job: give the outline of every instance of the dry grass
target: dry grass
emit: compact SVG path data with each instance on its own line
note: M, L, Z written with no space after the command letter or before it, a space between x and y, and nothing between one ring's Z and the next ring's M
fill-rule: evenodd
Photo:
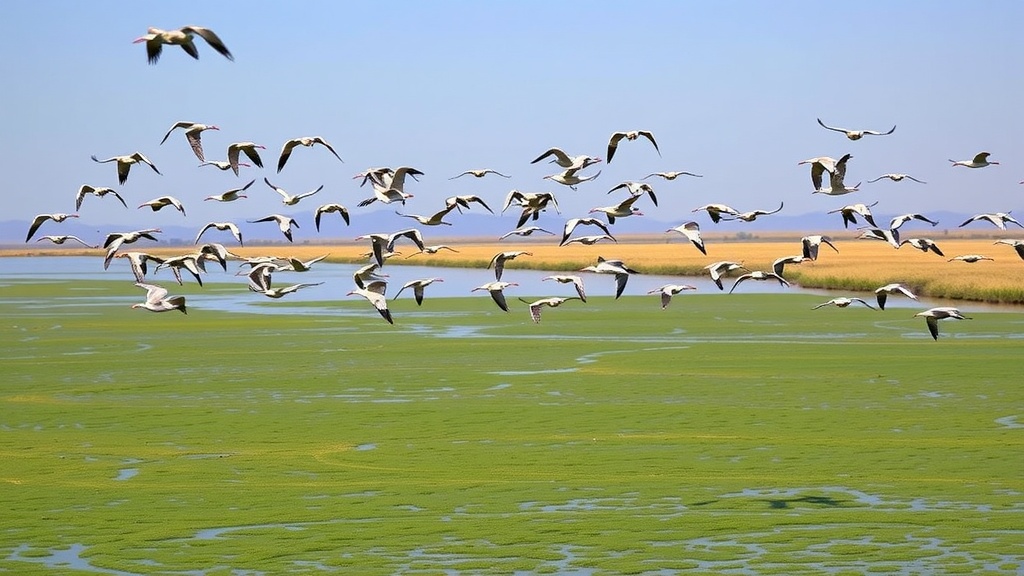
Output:
M822 245L818 261L786 268L786 278L806 287L855 290L869 290L890 282L903 282L924 296L1024 304L1024 263L1010 246L992 244L997 237L935 239L947 257L921 252L906 246L897 251L881 241L855 240L853 236L834 235L833 239L840 253ZM768 270L777 257L800 254L801 248L798 236L779 234L766 241L737 241L706 234L707 257L701 254L683 238L675 235L622 237L619 243L603 243L592 246L574 245L559 247L551 237L500 242L458 239L429 240L450 244L460 252L443 251L435 255L421 254L409 257L416 249L409 244L399 244L400 255L390 263L461 267L484 267L497 252L522 249L531 253L508 263L506 267L554 270L573 270L595 263L598 255L625 260L632 267L646 273L689 275L702 274L704 265L721 260L742 261L750 270ZM329 262L364 262L368 244L342 243L329 245L304 244L290 245L280 244L229 248L239 256L278 255L307 259L330 253ZM100 255L101 251L56 247L0 250L0 256L20 256L46 254L77 255ZM996 259L972 264L947 259L964 254L980 254ZM182 248L145 247L151 254L181 254Z

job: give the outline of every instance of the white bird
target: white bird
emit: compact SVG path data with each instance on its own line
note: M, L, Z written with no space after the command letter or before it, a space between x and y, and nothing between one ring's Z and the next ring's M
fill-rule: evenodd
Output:
M149 64L156 64L160 58L163 45L178 45L189 55L195 59L199 60L199 54L194 42L194 36L199 36L204 40L216 51L229 60L234 60L233 56L220 38L211 29L195 26L186 26L175 30L163 30L152 27L148 28L147 34L134 40L133 43L146 42L147 57Z
M141 162L151 167L156 174L161 174L155 165L147 158L138 151L130 155L116 156L104 160L100 160L94 155L90 156L92 160L98 163L103 163L116 162L119 184L124 185L128 177L132 165Z
M201 133L206 130L220 130L218 126L196 123L185 121L179 121L174 124L166 133L160 143L161 146L168 138L173 131L179 128L184 129L187 140L195 155L200 161L205 163L205 159L201 139Z
M520 251L504 251L494 255L487 266L487 269L494 268L496 281L500 281L506 261L511 260L523 255L532 256L532 252Z
M847 168L847 162L852 158L852 154L846 154L835 163L834 169L830 171L829 188L818 186L811 194L818 193L831 196L843 195L854 192L859 190L860 182L853 186L847 186L844 181ZM814 177L814 168L821 164L815 164L812 168L812 180L815 180L816 185L820 185L821 173L816 180Z
M425 216L416 214L405 214L396 211L396 214L402 217L414 219L415 220L422 225L426 226L451 225L451 223L443 220L454 208L454 205L443 209L429 216Z
M280 173L291 155L293 149L297 146L311 147L316 144L320 144L329 150L339 161L343 161L330 144L320 136L312 137L301 137L288 140L283 146L280 155L276 172Z
M390 234L376 233L367 234L356 237L355 240L364 240L369 239L371 242L372 253L375 260L379 266L383 266L385 252L393 252L396 241L400 238L405 237L412 241L420 251L425 251L425 245L421 234L417 229L411 228L395 232Z
M199 261L201 263L207 260L215 260L220 264L225 272L227 269L227 258L238 258L238 256L231 253L222 244L210 242L200 246L199 251L200 258Z
M861 232L857 239L879 240L887 242L894 248L898 249L900 245L898 239L898 232L894 230L865 227L859 228Z
M555 233L546 230L537 226L526 226L528 227L518 228L508 232L499 237L499 241L513 235L524 237L530 236L535 232L542 232L551 235L555 235Z
M620 260L608 260L598 255L597 264L585 267L579 270L605 274L613 274L616 282L616 289L615 298L618 299L623 292L628 280L629 274L637 274L638 272L628 267Z
M143 238L154 241L158 241L153 234L162 232L160 229L152 228L127 232L121 232L111 233L106 236L103 246L107 251L104 258L103 268L106 270L122 245L134 243Z
M813 307L815 310L823 307L832 305L841 308L845 308L856 302L861 304L873 310L877 310L875 308L861 298L838 297Z
M852 130L841 128L827 126L819 118L817 120L819 124L826 129L843 133L849 140L854 141L861 139L864 135L888 135L893 133L896 127L895 125L887 132L882 132L871 130Z
M711 219L715 223L720 222L723 214L735 216L739 214L739 212L729 206L722 204L707 204L705 205L694 209L690 212L695 213L701 211L707 211Z
M739 284L749 279L752 279L756 281L763 281L773 279L778 281L781 286L789 287L789 282L774 272L754 271L742 275L737 278L729 292L731 294Z
M291 285L281 288L277 288L267 287L261 290L255 289L253 285L250 285L250 290L261 294L270 298L278 299L304 288L316 286L323 284L323 282L319 282L315 283L300 283Z
M407 199L413 197L414 195L395 188L386 188L373 186L374 196L362 200L356 205L359 207L365 207L377 201L387 204L394 202L399 202L404 204Z
M968 254L954 257L948 260L949 262L956 261L960 261L968 263L975 263L986 260L990 261L994 261L994 259L990 257L985 256L976 254Z
M199 253L177 256L163 259L159 262L154 270L156 272L163 268L170 268L179 286L183 284L181 273L182 269L192 274L197 283L202 287L203 283L200 274L202 265L199 260Z
M583 281L581 276L556 274L542 278L542 281L553 280L559 283L565 284L567 283L573 285L582 302L586 302L586 296Z
M666 233L677 232L685 236L701 253L706 255L706 251L704 243L700 235L699 224L693 220L682 224L674 228L671 228L665 231Z
M780 200L780 205L777 209L769 211L760 209L746 212L742 212L735 215L734 218L725 218L725 220L739 220L747 222L752 222L756 220L758 216L775 214L782 210L784 204Z
M898 229L904 224L912 220L919 220L931 224L934 228L939 222L930 219L924 215L917 213L908 213L906 214L899 215L891 219L889 229L897 242L899 242L899 236Z
M482 178L488 174L494 174L498 176L506 178L511 178L509 176L488 168L484 169L476 169L468 170L448 179L453 180L466 175L471 175L477 178Z
M321 185L313 191L292 195L279 186L274 185L265 177L264 182L281 196L283 204L289 206L295 205L301 200L311 196L319 192L325 186Z
M553 307L551 308L557 307L570 300L575 300L580 298L572 297L549 297L530 302L521 298L519 300L527 304L528 304L531 317L535 323L539 323L541 318L541 310L543 306Z
M372 186L383 188L393 188L403 192L407 177L411 177L418 181L416 177L424 175L423 171L407 166L402 166L395 169L389 167L373 168L357 175L353 178L363 178L362 187L366 182L370 182Z
M403 166L396 169L383 168L367 171L363 177L365 182L370 181L374 195L359 202L357 206L364 207L377 201L387 204L398 201L404 204L406 199L413 197L415 195L403 191L407 176L414 178L425 173L412 167Z
M880 176L874 179L868 181L868 183L873 183L883 179L889 179L895 182L899 182L905 179L912 180L919 183L926 184L926 182L922 181L911 176L907 174L899 173L888 173Z
M322 215L336 212L340 214L346 225L350 225L350 215L348 209L343 205L336 203L330 203L319 206L315 211L314 216L315 227L319 233L320 227L320 222Z
M154 212L158 211L167 206L172 206L184 216L186 216L185 210L181 202L173 196L161 196L143 203L138 206L138 208L149 207Z
M185 296L168 296L168 291L163 287L156 285L138 282L134 285L147 290L146 300L142 303L136 303L131 306L132 309L140 308L155 312L165 312L173 310L179 310L183 313L187 314L185 300Z
M203 227L199 232L196 237L194 244L197 244L204 233L210 228L214 228L220 231L229 231L239 243L239 245L244 245L243 242L242 235L237 225L231 222L210 222Z
M614 224L616 218L622 218L630 216L642 216L644 213L632 205L641 197L639 196L632 196L613 206L596 207L591 209L588 213L602 212L606 215L609 224Z
M270 221L276 222L283 235L287 238L289 242L293 242L292 227L299 228L300 227L294 218L286 215L276 214L272 214L261 218L248 221L250 223L271 222Z
M76 211L80 210L81 206L86 195L94 195L101 198L109 194L117 198L126 209L127 207L125 200L112 188L104 187L95 187L88 185L82 185L76 195Z
M489 292L493 300L501 310L507 312L509 311L503 291L506 288L510 286L518 286L518 284L514 283L495 281L473 288L471 292L482 290Z
M860 216L873 227L877 227L869 207L877 206L877 201L869 205L861 203L846 205L839 209L828 211L828 214L840 213L843 218L844 228L848 228L848 224L857 224L856 215Z
M639 130L622 132L614 132L611 136L607 147L606 162L610 163L615 152L621 140L633 141L637 140L641 136L650 141L660 156L660 151L654 137L653 133L649 131Z
M432 277L430 278L418 279L410 281L404 284L395 295L392 299L397 299L404 289L409 288L413 289L415 299L418 306L421 305L423 300L425 287L426 287L434 282L443 282L443 279L438 277Z
M554 156L553 161L559 166L568 170L581 170L595 163L601 162L600 158L584 155L570 156L557 147L552 147L532 161L531 164L536 163L550 156Z
M229 145L227 149L228 162L232 170L237 177L238 174L239 160L239 154L244 153L258 168L263 168L263 164L257 149L266 149L266 147L252 142L237 142Z
M446 198L445 203L446 207L456 207L461 214L462 208L470 209L469 203L478 203L482 206L489 212L493 214L493 212L485 202L478 195L459 195Z
M670 303L673 296L685 290L696 290L696 286L688 285L666 284L656 289L648 291L647 294L661 294L661 307L664 311Z
M603 240L610 240L614 242L618 242L612 236L605 234L600 235L592 235L580 236L570 239L561 245L566 246L575 243L577 243L588 246L593 245Z
M893 294L891 295L901 294L914 300L918 299L916 295L911 292L907 287L899 283L890 283L874 290L879 309L884 310L888 295Z
M200 164L199 167L208 166L213 166L217 168L222 171L232 169L231 163L227 161L205 161ZM252 167L250 164L238 162L236 166L243 167Z
M247 195L241 193L245 191L256 181L253 179L243 187L229 190L221 194L208 196L203 200L205 201L212 200L222 202L229 202L234 201L240 198L247 198Z
M370 282L363 288L357 288L347 293L347 295L358 295L363 297L369 301L385 320L390 324L394 324L391 314L387 306L387 301L385 294L387 284L383 281L378 280Z
M536 193L524 193L514 189L509 192L503 208L501 214L514 203L522 207L522 212L516 226L518 228L522 227L530 218L536 220L540 217L540 212L546 209L549 203L555 208L556 213L560 213L556 200L553 194L548 192Z
M63 222L69 218L78 218L78 214L56 213L50 214L40 214L35 217L30 225L25 242L27 243L46 220L51 220L57 223Z
M837 161L831 157L823 156L825 157L817 157L798 162L798 165L811 164L811 177L814 190L822 188L823 176L826 171L831 174L835 169Z
M794 255L790 256L781 257L773 261L772 268L774 273L782 277L784 273L785 267L787 264L798 265L809 259L801 255Z
M280 260L279 270L284 271L303 272L307 272L311 269L313 265L323 260L329 256L329 253L321 256L304 261L294 257L282 258Z
M959 227L963 227L972 222L980 220L986 220L1002 230L1006 229L1005 223L1012 223L1024 228L1022 224L1011 216L1009 212L1007 213L998 212L996 213L992 213L976 214L959 225Z
M802 238L801 241L803 251L802 254L805 258L809 258L811 260L817 260L819 248L822 243L826 244L838 253L839 251L833 243L831 237L820 235L810 235Z
M1024 240L1016 239L1000 239L993 244L1003 244L1008 245L1014 248L1019 257L1024 261Z
M915 314L915 317L925 317L929 331L934 340L938 339L939 330L938 329L938 320L949 318L961 320L972 318L964 316L957 308L951 307L937 307Z
M682 171L672 171L668 172L660 172L652 173L644 177L643 180L645 180L652 177L657 176L669 181L673 180L682 175L690 176L699 178L704 176L693 173Z
M970 168L982 168L991 165L998 165L1000 162L988 161L988 158L991 154L987 152L980 152L971 160L958 161L950 159L952 166L962 166Z
M709 275L720 290L724 290L721 278L731 271L740 270L748 270L740 263L729 261L719 261L705 266L704 269L709 271Z
M926 253L931 251L940 256L944 256L944 255L938 246L931 240L927 238L911 238L909 239L905 239L900 242L900 246L907 244Z
M564 226L562 239L559 245L564 245L568 240L570 236L577 226L586 225L592 225L601 229L604 233L610 237L612 236L606 224L602 221L596 218L590 217L586 217L582 218L574 218L567 220Z
M557 174L544 176L543 179L549 179L557 183L567 186L575 191L578 184L596 179L600 175L600 171L590 176L578 176L575 170L567 170Z
M658 204L654 189L650 184L643 182L626 181L617 185L608 191L609 195L613 191L624 188L627 189L632 196L641 196L645 193L649 195L654 205L657 206Z
M61 245L70 240L77 242L88 248L99 248L99 246L89 244L85 242L78 237L73 235L46 235L37 239L36 242L44 241L48 241L54 244Z
M460 252L449 246L441 244L442 245L436 245L424 246L423 249L416 252L404 258L410 258L419 254L436 254L442 250L446 250L457 253Z
M130 267L137 282L144 282L146 274L148 273L148 262L154 262L158 265L163 262L163 259L144 252L134 251L127 251L129 252L120 253L115 256L117 258L124 258L128 260Z
M378 274L379 265L375 263L370 263L356 270L353 274L353 280L357 287L361 288L365 288L367 283L378 281L387 281L388 275L386 274Z

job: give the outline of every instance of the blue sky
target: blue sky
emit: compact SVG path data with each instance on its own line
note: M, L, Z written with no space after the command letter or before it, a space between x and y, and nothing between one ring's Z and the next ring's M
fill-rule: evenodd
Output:
M6 180L0 220L30 219L39 213L74 212L74 195L81 184L115 187L130 204L127 211L113 198L87 198L79 215L102 230L241 220L297 210L284 206L262 177L296 194L324 184L324 191L298 206L307 210L330 201L347 205L354 220L370 209L354 206L370 193L350 177L369 166L414 166L427 174L406 188L416 195L403 210L428 215L449 195L477 193L498 207L510 189L555 192L566 219L626 196L606 193L613 185L658 171L689 170L706 177L654 183L661 205L637 204L660 221L708 220L691 209L718 201L742 210L776 207L783 200L789 215L832 210L848 203L880 201L875 213L1024 211L1024 113L1024 76L1020 72L1024 3L1016 2L599 2L44 2L5 5L5 32L0 39L0 71L5 79L0 150ZM645 142L624 143L612 163L586 169L602 176L574 191L541 178L556 169L528 162L551 146L602 157L611 132L632 129L652 130L661 148L661 157ZM179 119L221 126L203 137L207 159L224 159L230 142L253 141L267 146L264 170L245 170L240 177L198 165L181 132L158 145L166 130ZM878 181L842 198L813 195L807 168L796 163L811 156L853 154L846 181L853 183L889 172L905 172L929 183ZM198 39L199 62L169 46L156 66L147 65L144 46L131 43L151 26L169 29L192 24L216 30L236 58L231 63ZM165 175L135 166L125 186L118 186L113 165L92 163L90 154L105 158L138 150L147 155ZM318 134L333 144L344 164L321 148L297 149L280 175L275 169L279 149L288 138ZM897 131L852 142L815 124L817 116L836 126ZM168 194L183 200L189 215L134 209L142 201ZM951 168L947 159L967 159L983 149L1002 165L978 170ZM201 200L257 178L246 200L224 205ZM465 170L487 166L514 178L447 179ZM508 214L494 226L501 232L514 228L516 215ZM56 224L38 234L60 233Z

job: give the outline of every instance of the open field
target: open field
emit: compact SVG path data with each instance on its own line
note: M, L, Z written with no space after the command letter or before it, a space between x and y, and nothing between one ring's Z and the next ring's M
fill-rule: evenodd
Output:
M1024 262L1010 246L992 244L997 239L1019 237L1009 233L987 237L935 237L946 258L905 246L898 251L881 241L855 240L853 234L832 235L839 254L823 245L817 262L786 266L786 279L808 288L867 291L892 282L903 282L920 295L941 298L1024 304ZM446 250L434 255L423 254L407 258L416 248L407 244L396 247L403 254L388 263L484 268L496 252L508 250L527 250L533 255L509 262L506 267L552 270L573 270L595 263L597 255L625 260L634 268L647 273L690 275L707 274L702 268L712 262L723 260L742 261L750 269L770 270L775 258L801 254L799 235L767 234L767 241L738 241L734 238L705 234L708 256L702 255L680 235L622 238L620 243L603 243L592 246L572 245L561 247L548 236L523 240L507 240L501 243L453 239L428 239L428 244L445 243L460 251L455 253ZM307 259L329 253L329 262L363 262L369 244L344 243L336 245L280 244L229 248L240 256L285 255ZM32 247L28 249L13 248L0 251L0 255L63 254L102 254L97 251ZM995 259L971 264L946 260L964 254L980 254ZM165 255L182 253L188 249L147 246L139 249Z
M194 574L449 573L453 574L958 573L1019 574L1024 568L1024 391L1018 379L1024 316L1016 313L975 313L973 321L941 322L942 337L935 343L911 310L810 309L821 297L789 294L716 296L679 295L664 312L645 297L597 297L545 311L541 325L530 322L521 302L504 315L485 297L393 301L396 326L387 325L361 300L287 304L295 314L233 314L193 307L187 315L129 310L140 291L123 280L0 284L0 354L6 375L0 387L0 501L0 571L15 574ZM840 244L841 254L825 253L815 269L857 251ZM186 283L176 294L218 289L210 282L205 289ZM693 247L669 246L687 257Z

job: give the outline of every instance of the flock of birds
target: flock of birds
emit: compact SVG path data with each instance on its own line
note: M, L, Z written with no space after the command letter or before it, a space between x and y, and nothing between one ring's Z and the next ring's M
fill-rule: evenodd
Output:
M107 234L102 244L105 270L116 259L127 259L138 287L146 290L145 301L131 306L155 312L178 311L187 314L185 296L171 296L166 289L147 280L150 270L169 269L180 285L185 271L200 285L208 263L213 261L226 271L229 259L241 260L251 291L275 299L321 282L274 287L271 276L278 272L308 272L322 257L307 261L277 256L241 258L216 241L199 244L206 233L228 232L235 242L243 246L242 232L234 222L213 220L198 229L194 251L174 257L160 257L141 251L121 250L142 239L157 241L158 227ZM617 220L643 214L637 204L646 198L656 207L658 202L651 178L671 181L682 176L701 178L697 173L667 170L616 185L607 193L626 192L626 197L612 205L593 207L586 216L567 219L560 234L529 224L550 208L559 213L555 193L509 191L499 213L519 209L516 227L498 239L542 233L560 238L558 245L618 242L611 231ZM381 272L387 259L397 256L396 243L412 243L422 255L457 249L444 245L427 245L419 228L406 228L394 232L367 234L355 238L369 243L368 263L353 274L354 287L347 295L364 297L389 324L394 322L387 300L388 276ZM587 169L602 162L610 163L621 144L645 140L660 157L660 146L651 130L615 131L608 140L605 159L587 155L571 155L554 146L532 160L531 165L547 160L562 170L543 178L572 189L598 178L600 171L587 175ZM830 212L842 215L844 227L864 221L860 238L885 241L897 250L905 245L944 256L937 244L927 237L901 238L900 227L915 220L935 226L938 222L921 213L898 215L884 228L877 225L870 210L875 204L852 203ZM817 260L821 244L839 251L829 236L809 235L801 239L801 253L775 259L771 270L747 270L741 262L717 261L704 267L719 290L725 290L722 280L735 271L745 271L734 279L729 294L746 281L772 281L788 287L784 266ZM218 126L184 121L174 123L162 137L161 146L179 129L202 166L210 166L239 175L242 168L263 168L262 145L243 140L227 146L226 161L207 161L203 147L202 132L220 130ZM377 203L403 205L415 195L405 188L425 173L410 166L370 168L354 176L373 193L357 204L361 208ZM178 46L197 60L196 36L230 61L234 58L222 40L209 28L189 26L169 31L152 28L135 43L145 43L149 64L157 64L164 46ZM857 192L861 183L851 186L845 182L851 154L836 158L821 156L797 163L809 166L814 193L832 197ZM424 215L395 211L425 227L452 225L444 219L477 206L494 214L484 199L476 195L448 196L443 207ZM128 208L125 198L113 188L82 185L75 196L76 213L39 214L31 223L26 238L28 243L48 220L57 223L77 217L87 196L112 197ZM503 290L518 284L501 280L506 262L532 253L514 249L495 254L486 268L493 269L495 279L470 290L487 292L502 311L510 310ZM587 301L582 275L554 274L543 279L573 286L576 296L553 296L525 302L534 322L540 322L543 307L557 307L571 300ZM838 297L814 307L846 307L854 304L883 311L889 295L918 299L907 285L892 282L875 290L877 308L861 298ZM742 212L724 204L712 203L695 208L693 213L706 212L713 223L734 220L749 222L778 213L785 207L781 201L777 208ZM614 276L616 300L623 294L630 276L639 273L622 261L598 257L596 263L579 271ZM321 147L343 163L333 146L321 136L287 139L278 156L277 173L281 173L297 148ZM140 152L92 160L116 165L118 183L125 186L132 167L142 163L161 175L156 165ZM969 319L954 307L937 307L915 314L924 318L932 338L938 339L940 319ZM697 221L688 221L665 232L682 234L701 254L707 254ZM296 195L264 178L264 183L280 197L283 206L292 207L320 192L323 186ZM336 213L348 226L352 215L346 206L332 202L316 207L313 224L319 233L323 217ZM1005 231L1007 224L1024 227L1008 213L979 213L959 226L985 221ZM170 208L186 215L185 203L173 196L159 196L138 205L154 212ZM291 216L275 213L248 222L274 222L288 242L299 223ZM817 121L825 129L842 133L850 141L893 134L897 126L885 131L844 129ZM429 285L444 280L436 277L408 281L394 295L410 290L419 306ZM246 197L254 178L245 185L205 197L204 201L235 202ZM674 295L696 288L686 284L666 284L647 293L659 295L663 310ZM982 168L997 164L986 151L969 160L951 161L953 167ZM489 168L467 170L450 178L511 177ZM38 239L60 244L71 241L99 249L72 235L46 235ZM904 173L887 173L870 180L913 181L924 185L923 181ZM1011 245L1024 260L1024 240L1002 239L995 243ZM949 259L972 263L992 258L970 253ZM601 234L572 235L583 227L597 228ZM243 154L251 164L240 161Z

